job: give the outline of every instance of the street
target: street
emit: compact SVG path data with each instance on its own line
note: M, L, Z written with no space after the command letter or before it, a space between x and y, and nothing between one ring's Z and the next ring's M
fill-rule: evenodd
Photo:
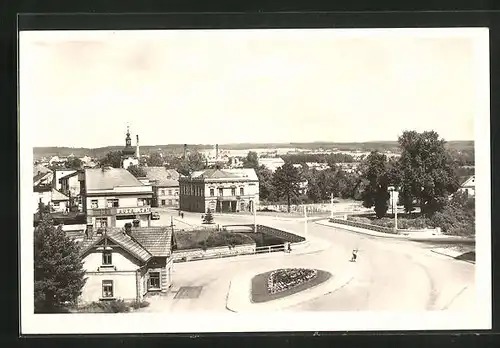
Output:
M408 310L417 311L467 308L474 305L475 297L475 266L469 263L455 260L429 252L435 245L405 241L386 239L362 235L340 229L320 225L313 222L308 222L308 237L324 241L326 249L308 254L290 254L278 253L267 255L251 255L233 258L218 259L175 264L173 277L174 281L172 293L161 299L153 299L150 306L144 311L225 311L225 301L231 279L244 271L257 270L287 267L300 267L324 269L339 275L346 269L352 250L359 249L356 276L349 284L332 293L311 300L286 309L297 311L371 311L382 310L403 311ZM287 230L304 235L304 221L280 220L273 217L257 215L257 223ZM156 225L169 224L171 214L176 219L175 224L179 229L182 224L199 224L202 215L198 213L185 213L183 222L179 221L176 211L160 210L161 219L154 221ZM215 217L215 224L246 224L253 223L253 215L248 217L225 215ZM191 299L174 299L175 292L181 287L189 286L203 287L199 297Z

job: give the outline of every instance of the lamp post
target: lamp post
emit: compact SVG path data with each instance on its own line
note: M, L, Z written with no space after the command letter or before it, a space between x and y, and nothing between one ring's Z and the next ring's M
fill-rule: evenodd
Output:
M258 232L257 231L256 218L256 210L257 212L256 202L254 201L252 201L252 204L254 216L254 233Z
M397 230L397 204L399 192L398 192L396 187L392 186L388 187L389 192L390 190L391 200L392 210L394 214L394 229Z

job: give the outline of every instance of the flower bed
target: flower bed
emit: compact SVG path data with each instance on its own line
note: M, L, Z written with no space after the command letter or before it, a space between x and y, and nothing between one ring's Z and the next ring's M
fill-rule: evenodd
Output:
M268 293L275 294L287 290L300 285L311 280L317 276L317 270L307 269L280 269L275 271L271 272L268 278Z
M280 269L256 275L252 280L251 299L253 303L261 303L285 297L305 290L318 285L328 280L332 276L329 272L313 269Z

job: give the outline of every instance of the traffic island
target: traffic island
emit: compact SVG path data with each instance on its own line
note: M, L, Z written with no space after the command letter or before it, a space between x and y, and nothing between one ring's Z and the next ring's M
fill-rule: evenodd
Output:
M355 276L356 270L355 264L347 262L339 266L339 273L334 274L322 270L298 268L297 269L307 271L299 271L294 273L300 274L293 282L289 271L282 273L276 277L276 272L274 279L289 279L285 281L277 281L283 285L273 288L280 291L269 291L270 280L270 275L274 272L284 270L282 269L276 270L262 269L239 275L231 280L226 299L226 309L235 313L240 313L269 312L286 309L336 291L341 288L349 284Z
M261 303L283 298L316 286L330 279L332 275L328 272L314 269L293 268L289 269L281 269L259 274L252 278L251 293L251 301L255 303Z

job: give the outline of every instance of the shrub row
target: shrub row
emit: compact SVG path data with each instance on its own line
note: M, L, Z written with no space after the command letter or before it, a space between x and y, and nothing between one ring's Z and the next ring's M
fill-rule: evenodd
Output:
M124 313L129 312L132 308L135 309L143 308L149 306L149 302L145 301L137 301L127 302L123 300L119 299L118 300L106 301L93 302L78 309L78 312L89 313Z

